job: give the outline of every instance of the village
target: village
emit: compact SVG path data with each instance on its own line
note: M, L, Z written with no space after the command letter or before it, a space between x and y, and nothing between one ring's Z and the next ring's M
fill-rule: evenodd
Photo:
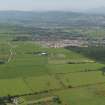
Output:
M96 39L91 40L79 38L74 38L76 39L66 39L62 40L64 39L58 40L41 40L36 42L38 43L45 47L52 48L61 48L69 46L74 47L83 47L96 46L96 47L99 46L105 46L105 40L101 39L102 40L94 40Z
M89 47L87 46L88 42L87 41L73 40L60 40L56 41L41 41L37 42L39 43L45 47L56 48L61 48L69 46L83 47Z

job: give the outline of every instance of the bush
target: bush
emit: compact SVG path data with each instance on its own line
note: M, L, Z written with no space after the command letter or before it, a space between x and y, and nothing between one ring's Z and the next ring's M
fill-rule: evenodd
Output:
M1 60L0 59L0 64L5 64L5 61Z

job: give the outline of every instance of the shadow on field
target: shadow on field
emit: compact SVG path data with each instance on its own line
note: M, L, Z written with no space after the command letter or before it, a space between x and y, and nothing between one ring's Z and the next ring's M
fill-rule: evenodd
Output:
M64 48L72 51L73 51L82 55L91 59L95 60L96 62L105 63L105 47L66 47Z

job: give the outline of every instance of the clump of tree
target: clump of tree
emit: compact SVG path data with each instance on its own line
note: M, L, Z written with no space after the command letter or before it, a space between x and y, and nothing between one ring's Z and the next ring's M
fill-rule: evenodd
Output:
M29 36L19 36L15 37L12 41L31 41L33 39Z
M53 101L59 104L61 104L62 103L59 97L60 96L54 96L53 99Z
M73 88L73 86L72 85L68 85L68 88Z

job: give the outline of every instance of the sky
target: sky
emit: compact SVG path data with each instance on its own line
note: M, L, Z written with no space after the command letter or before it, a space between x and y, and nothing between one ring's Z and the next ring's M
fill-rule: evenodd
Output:
M0 10L15 10L30 11L49 11L51 10L56 11L54 10L63 11L79 11L86 10L91 8L104 7L105 7L105 0L0 0Z

